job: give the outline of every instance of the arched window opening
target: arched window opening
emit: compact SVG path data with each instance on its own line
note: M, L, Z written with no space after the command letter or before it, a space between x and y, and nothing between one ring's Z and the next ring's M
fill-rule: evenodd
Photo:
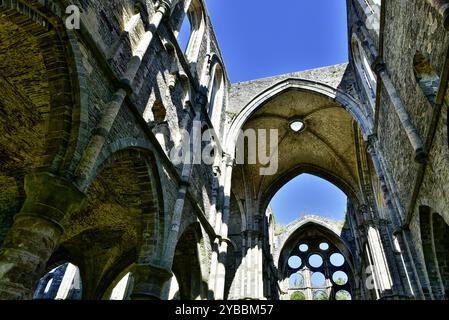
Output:
M182 102L183 107L187 108L187 107L191 106L191 88L189 79L186 73L181 72L183 73L180 73L180 81L183 89L183 93Z
M48 294L48 292L49 292L53 282L53 278L51 278L50 281L49 280L44 290L44 294Z
M208 113L212 123L216 129L216 133L220 131L220 124L221 126L220 119L222 114L224 98L224 77L222 68L217 64L214 69L214 73L212 86L210 91L209 102L209 106Z
M194 70L196 65L200 48L205 27L203 8L198 0L192 0L190 5L185 13L184 19L178 32L175 32L177 35L178 42L185 55L187 61L191 66Z
M438 269L442 283L442 293L441 297L446 300L449 299L449 235L449 226L444 220L438 213L434 213L432 218L435 253L438 266Z
M336 246L322 238L318 237L314 237L307 240L307 244L303 241L299 242L291 252L287 262L287 268L288 290L287 295L290 300L351 300L350 271L349 264Z
M192 25L191 25L190 21L190 17L188 17L184 19L179 32L178 38L178 42L182 51L186 54L187 50L190 38L193 31Z
M418 52L414 55L413 66L415 78L417 82L423 93L431 105L435 105L438 91L440 84L440 79L439 77L426 57L422 53Z
M370 226L368 230L368 243L369 247L372 257L373 262L374 270L376 277L375 277L378 282L378 287L382 292L386 291L391 290L392 286L392 281L386 257L384 248L382 244L378 230Z
M128 272L117 284L113 289L110 298L110 300L128 300L130 295L132 291L132 287L133 281L132 273Z
M365 53L364 53L359 40L356 36L353 36L352 45L352 50L354 62L355 66L364 90L365 94L368 98L369 103L373 111L375 110L376 99L377 81L376 76L371 68L371 67Z
M78 267L70 263L65 263L53 269L39 280L37 288L33 296L33 299L56 300L80 300L82 296L82 286L80 274Z
M173 276L170 281L168 287L169 285L169 291L168 300L180 300L180 290L179 283L176 277L177 276Z
M321 216L338 222L343 225L346 218L347 203L348 201L346 194L333 184L316 176L308 174L301 174L288 182L275 194L270 203L270 206L276 219L277 224L279 228L288 224L307 215ZM302 247L307 251L307 243Z
M449 226L439 214L433 212L431 208L424 206L420 208L420 224L422 248L424 256L426 270L429 278L432 294L434 299L448 299L449 295L449 258L448 254L449 250L449 243L448 238L449 230Z

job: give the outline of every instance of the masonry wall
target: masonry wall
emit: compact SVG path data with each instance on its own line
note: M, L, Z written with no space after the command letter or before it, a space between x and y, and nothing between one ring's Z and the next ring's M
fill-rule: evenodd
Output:
M230 84L204 0L169 1L172 6L156 29L150 24L160 8L156 1L130 0L96 1L92 0L34 1L11 8L11 2L0 1L0 31L1 83L0 104L6 120L0 124L5 136L0 139L0 245L10 233L7 245L12 247L26 229L13 227L13 216L22 209L26 196L24 179L32 173L44 174L87 198L87 207L77 203L78 208L41 233L30 223L28 233L38 237L29 242L35 245L46 243L46 248L34 248L31 252L44 252L39 267L48 271L47 262L60 263L74 258L69 251L76 246L80 253L87 239L100 247L108 237L94 239L96 233L120 235L116 247L101 251L98 261L119 260L110 270L98 269L94 262L81 267L81 273L92 275L86 286L90 298L98 298L107 280L111 283L130 263L120 260L121 250L135 254L157 245L151 253L152 262L166 263L161 268L171 269L174 255L181 256L184 249L194 256L196 280L206 285L200 288L202 298L211 297L207 284L214 283L217 292L224 291L227 298L276 296L278 275L275 266L280 251L279 238L273 238L274 225L261 212L239 173L229 176L232 159L225 159L223 150L215 151L215 163L187 165L173 160L173 155L186 145L186 134L191 136L197 122L201 133L211 128L216 132L215 143L223 148L231 124L249 104L263 92L288 79L300 79L334 88L340 94L348 95L357 106L363 133L362 153L371 147L379 180L372 189L384 193L385 211L381 216L370 202L373 196L365 184L354 195L366 202L352 209L352 231L345 229L351 241L349 246L359 271L364 269L365 228L372 225L378 227L381 239L376 248L384 248L395 286L388 294L398 297L431 298L421 237L420 208L429 207L449 225L449 175L448 114L449 94L447 86L449 36L435 8L426 0L400 1L383 1L382 10L367 17L366 1L347 0L350 63L235 84ZM367 29L361 40L378 82L376 110L371 110L363 84L364 78L357 70L352 49L352 33L361 34L361 25ZM423 142L427 157L425 163L416 163L414 151L398 113L398 102L379 75L383 65L413 127ZM192 5L201 23L196 35L193 59L185 55L176 38L187 9ZM416 76L416 54L424 57L429 67L439 77L437 101L431 101ZM208 112L213 81L213 70L218 64L223 69L224 97L216 123L212 123ZM75 4L81 9L81 30L64 30L65 6ZM160 220L135 219L136 230L130 230L128 219L139 212L138 207L143 211L160 212ZM120 94L126 95L108 131L101 126ZM27 191L57 202L51 194L55 185L30 185ZM136 56L143 39L153 32L153 38L141 61ZM140 65L131 84L125 81L124 74L136 61ZM5 284L9 278L0 274L0 297L11 295ZM8 249L0 252L0 269L7 260ZM360 183L364 182L363 161L358 161ZM174 268L181 271L189 262L184 257ZM26 268L17 261L19 273L26 278ZM35 270L32 260L22 259L30 270ZM38 221L53 221L51 217L37 215ZM392 239L401 234L398 251ZM375 17L379 19L379 31L371 25ZM88 148L103 139L104 143L94 150ZM87 246L85 252L95 253L95 246ZM93 156L93 164L79 167ZM26 39L20 46L13 41L18 38ZM150 257L140 255L139 259L148 263ZM253 262L244 262L249 251ZM189 243L179 244L178 239L189 239ZM59 204L47 203L48 207L59 208ZM225 225L229 234L219 234ZM405 274L411 278L410 289L405 278ZM447 276L447 266L442 266L442 273ZM63 230L61 237L55 236L57 230ZM134 244L131 249L120 241ZM62 190L59 199L67 199ZM114 192L121 196L111 199ZM23 126L14 126L20 120Z

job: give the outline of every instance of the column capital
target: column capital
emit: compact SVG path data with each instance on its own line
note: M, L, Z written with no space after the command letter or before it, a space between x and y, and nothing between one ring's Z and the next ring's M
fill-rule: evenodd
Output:
M64 218L71 213L80 209L84 203L85 195L71 182L62 178L49 173L35 173L25 176L24 186L27 197L21 210L15 217L16 220L26 217L37 217L51 222L58 226L62 229L61 224Z
M15 221L4 241L0 254L0 299L31 299L37 281L42 274L48 260L56 247L63 230L62 223L67 216L81 208L85 198L84 194L76 188L72 182L49 173L34 173L26 176L24 186L27 197L21 211L15 217Z
M133 267L134 287L133 292L131 295L131 300L161 300L165 283L171 279L173 275L172 271L162 266L157 265L153 264L138 264Z

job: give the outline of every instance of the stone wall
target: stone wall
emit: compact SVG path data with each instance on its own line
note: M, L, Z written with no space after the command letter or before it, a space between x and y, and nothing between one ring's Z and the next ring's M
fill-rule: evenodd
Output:
M288 236L274 237L275 224L265 212L272 193L294 174L309 170L336 183L348 193L350 208L342 236L345 249L352 254L356 298L435 298L426 266L419 209L427 207L449 225L448 162L448 34L432 0L384 1L381 9L373 1L348 0L349 63L234 84L230 83L204 0L168 1L138 0L96 1L92 0L0 1L0 132L0 229L0 299L30 299L38 280L53 266L67 261L76 262L81 271L84 298L100 299L126 270L133 270L135 278L133 297L163 297L162 288L175 271L180 279L183 298L277 298L278 259ZM323 148L314 149L308 163L295 163L293 151L281 157L286 171L263 190L249 166L233 166L236 130L247 128L255 113L260 118L267 116L266 105L275 109L285 91L302 92L291 96L290 113L275 115L281 117L304 115L294 107L302 101L316 101L320 110L336 109L311 123L323 132L308 131L329 153L323 162L316 160ZM202 132L215 130L214 143L219 147L213 164L176 163L173 156L179 148L191 145L184 133L191 136L195 128ZM374 109L353 45L356 37L376 80ZM208 114L216 67L223 69L224 97L216 118ZM189 10L195 31L186 54L175 39ZM71 4L80 8L80 30L71 30L65 27L65 8ZM375 291L363 288L366 268L373 265L380 285ZM192 270L199 287L185 273L189 260L181 255L183 250L196 257ZM432 84L424 89L419 69L432 75ZM441 261L442 284L447 285L447 261ZM419 158L412 143L424 145L425 159ZM384 270L391 275L391 286L382 282ZM370 238L369 230L375 230L379 239ZM377 262L372 252L382 251ZM318 164L332 164L330 171ZM445 227L435 231L444 234ZM288 235L298 229L294 225Z

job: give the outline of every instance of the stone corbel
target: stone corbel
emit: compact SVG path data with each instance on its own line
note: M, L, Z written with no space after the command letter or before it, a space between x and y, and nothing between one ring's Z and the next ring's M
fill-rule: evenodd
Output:
M138 264L133 268L133 272L134 282L135 283L133 291L131 295L131 300L160 300L164 298L163 293L164 285L172 278L173 274L170 270L161 266L154 265L150 264Z

